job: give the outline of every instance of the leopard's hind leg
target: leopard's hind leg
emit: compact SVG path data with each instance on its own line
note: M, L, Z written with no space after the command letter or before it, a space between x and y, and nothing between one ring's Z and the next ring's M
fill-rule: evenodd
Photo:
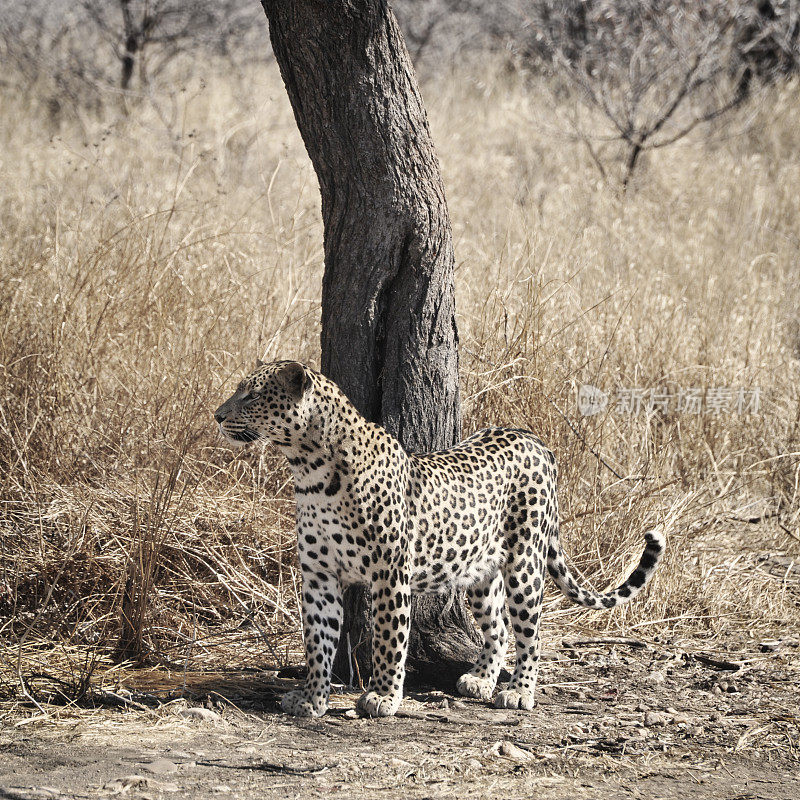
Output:
M498 692L495 702L496 707L528 709L533 708L536 683L540 657L540 626L546 567L544 552L544 542L535 528L529 536L521 536L503 568L511 624L514 630L516 645L516 658L515 667L507 689Z
M503 663L508 643L508 630L504 619L505 595L502 574L498 571L470 587L466 592L469 603L476 621L480 628L484 639L484 646L475 664L469 672L462 675L457 682L457 689L460 694L485 700L491 700Z

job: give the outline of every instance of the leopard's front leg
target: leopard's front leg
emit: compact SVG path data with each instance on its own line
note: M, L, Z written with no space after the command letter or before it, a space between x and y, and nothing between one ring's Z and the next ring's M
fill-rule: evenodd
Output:
M410 575L404 558L402 562L377 570L371 585L371 600L373 627L372 650L372 673L367 690L358 700L357 707L365 715L376 717L393 716L396 712L402 699L410 621Z
M302 571L302 610L306 659L308 672L303 688L286 693L282 699L282 710L295 716L316 717L322 716L328 708L332 665L339 637L342 613L342 593L340 584L337 576L314 571L304 567Z

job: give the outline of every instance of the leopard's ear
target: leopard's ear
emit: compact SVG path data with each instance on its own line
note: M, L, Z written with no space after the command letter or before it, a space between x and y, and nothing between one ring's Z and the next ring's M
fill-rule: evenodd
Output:
M265 362L263 361L259 358L257 358L256 361L254 369L257 369L265 365Z
M304 366L298 362L289 362L280 368L280 370L276 373L276 377L292 396L298 398L302 397L309 383L309 376Z

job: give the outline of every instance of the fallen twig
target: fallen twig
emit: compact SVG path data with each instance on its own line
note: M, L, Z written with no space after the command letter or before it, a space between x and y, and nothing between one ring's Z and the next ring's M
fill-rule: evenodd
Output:
M700 654L694 653L688 655L697 661L720 670L733 671L739 672L743 667L742 663L716 659Z
M215 759L210 760L198 761L195 763L199 766L216 767L241 770L260 771L276 774L297 775L295 776L315 775L325 772L337 766L336 764L303 767L305 766L291 766L264 761L262 762L246 764L234 764Z
M578 647L583 647L599 645L622 645L636 648L649 649L650 646L645 642L636 639L623 637L603 637L599 638L590 638L570 640L566 639L562 640L562 647L569 649L574 649Z

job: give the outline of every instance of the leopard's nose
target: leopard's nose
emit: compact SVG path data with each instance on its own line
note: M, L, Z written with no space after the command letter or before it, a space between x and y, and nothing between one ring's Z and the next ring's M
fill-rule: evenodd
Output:
M214 412L214 417L216 421L220 424L225 420L226 416L223 410L222 406Z

